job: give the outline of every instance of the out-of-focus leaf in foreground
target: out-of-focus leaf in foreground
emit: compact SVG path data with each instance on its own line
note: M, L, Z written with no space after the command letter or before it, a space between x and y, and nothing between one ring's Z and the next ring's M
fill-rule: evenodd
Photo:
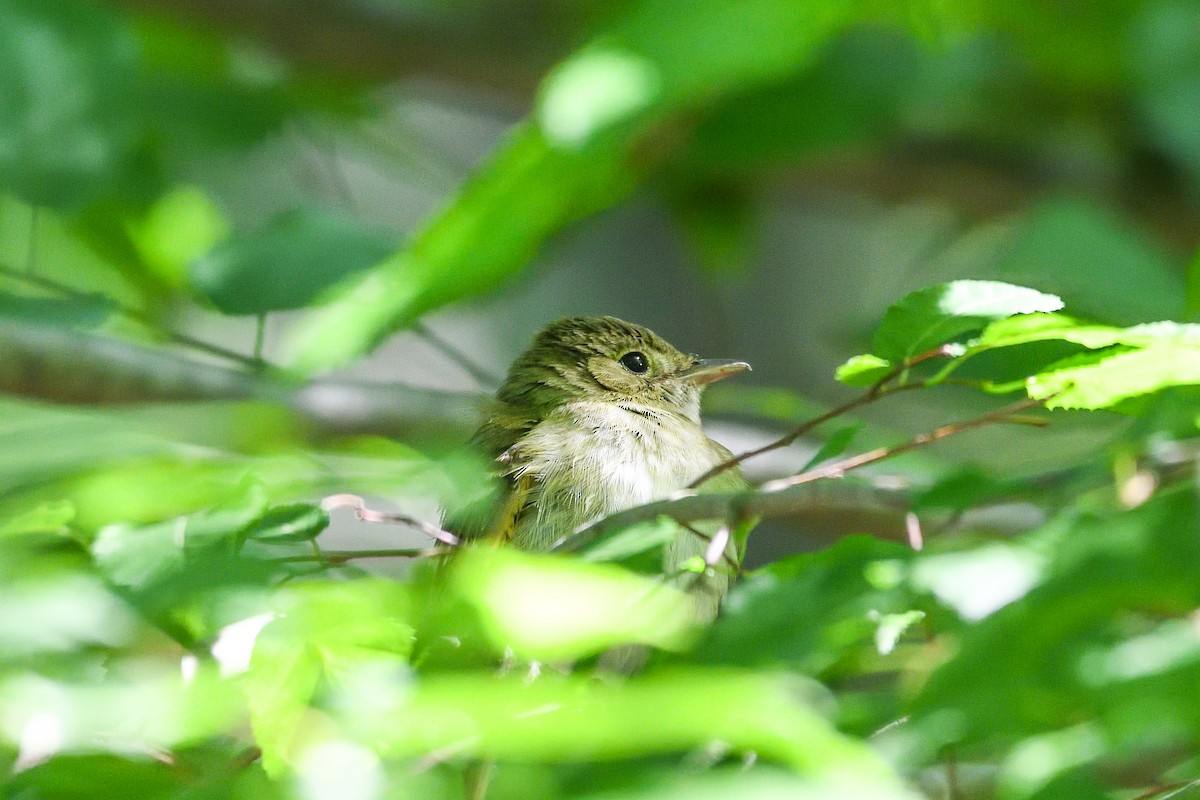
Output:
M6 0L0 4L0 184L30 203L55 206L76 205L90 199L112 180L133 147L136 126L126 110L131 99L136 63L136 44L131 33L113 12L98 5L59 0Z
M518 657L552 661L566 661L592 655L610 647L627 644L646 644L675 649L688 643L695 636L695 614L690 597L670 585L609 565L584 563L558 556L540 556L502 550L478 548L459 554L454 569L454 584L459 595L472 605L499 650L509 646Z
M803 702L805 682L776 675L709 669L677 669L646 674L614 686L585 678L548 674L530 682L519 676L503 678L485 674L445 674L429 677L398 693L393 707L371 719L358 720L361 735L383 743L386 754L409 757L450 748L463 755L490 755L503 759L546 762L602 760L686 751L717 739L737 750L755 750L760 756L813 776L857 774L888 786L890 770L866 748L838 734Z
M559 65L544 81L534 118L518 129L443 213L415 235L408 246L347 288L339 299L301 331L293 344L295 362L305 371L342 364L377 344L386 334L431 308L491 289L524 266L550 236L569 223L612 204L635 184L640 170L663 156L656 152L653 131L672 114L744 87L800 70L831 35L854 17L858 4L811 0L754 0L733 5L718 0L643 2L602 36Z
M254 314L305 307L326 289L346 277L376 264L394 249L394 237L385 231L368 228L350 218L314 209L299 209L276 217L260 231L237 235L221 243L191 264L191 279L194 285L223 312L229 314Z

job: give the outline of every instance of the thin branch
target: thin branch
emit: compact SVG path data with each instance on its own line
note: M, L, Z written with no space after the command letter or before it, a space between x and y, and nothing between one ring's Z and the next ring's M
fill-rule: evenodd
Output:
M919 434L908 441L892 447L882 447L854 456L828 463L824 466L797 475L768 482L761 488L768 492L827 478L840 477L849 471L920 448L954 435L987 425L1008 422L1014 417L1018 417L1021 411L1041 406L1050 398L1040 399L1029 398L963 422L947 424L929 432Z
M468 373L481 387L493 388L501 384L501 378L482 365L478 363L455 345L446 340L423 323L418 322L411 325L411 331L433 347L444 356Z
M271 560L280 563L310 562L315 561L323 564L336 566L356 559L377 558L421 558L439 555L445 555L446 551L435 548L414 548L410 549L376 549L354 550L320 550L319 554L297 555L277 558Z
M362 497L350 494L335 494L322 499L321 506L326 512L339 508L349 507L353 509L356 517L360 520L371 523L393 523L407 525L446 545L457 546L460 541L456 535L426 521L404 514L380 511L367 508Z
M824 479L840 477L855 469L923 447L957 434L987 425L1007 422L1010 417L1032 407L1040 406L1050 398L1039 400L1027 399L963 422L952 423L916 436L898 445L881 448L833 462L788 478L772 481L755 490L726 493L697 493L687 490L672 497L610 515L578 530L556 543L552 549L567 552L578 551L605 535L638 523L664 516L682 523L711 520L791 517L810 512L825 501L807 489L806 485Z
M896 392L925 387L924 383L904 383L894 386L888 386L915 365L934 358L947 356L949 352L946 346L941 346L915 356L896 366L867 389L863 394L804 423L778 439L765 445L739 454L715 466L690 483L687 488L694 489L716 476L741 464L746 460L790 445L824 423Z
M251 367L262 368L263 364L259 359L180 333L162 329L158 323L150 314L117 302L107 295L102 296L107 300L114 303L117 313L161 332L173 343ZM79 290L54 280L30 273L19 271L0 264L0 274L64 297L79 300L94 300L98 294Z

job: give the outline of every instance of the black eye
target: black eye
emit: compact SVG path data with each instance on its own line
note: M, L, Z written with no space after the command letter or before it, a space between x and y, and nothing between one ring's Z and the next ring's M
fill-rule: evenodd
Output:
M622 365L631 372L637 374L645 374L649 369L649 362L646 356L642 353L637 351L633 351L622 356L619 360Z

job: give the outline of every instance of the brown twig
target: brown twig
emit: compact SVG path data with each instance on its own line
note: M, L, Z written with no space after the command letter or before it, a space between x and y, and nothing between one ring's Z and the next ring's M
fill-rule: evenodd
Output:
M899 445L877 448L873 450L829 463L824 466L793 476L769 482L763 485L762 490L769 492L826 478L840 477L849 471L923 447L953 435L987 425L1006 422L1026 409L1043 405L1050 398L1036 399L1029 398L963 422L946 424L932 431L916 435L910 440Z
M433 548L415 548L413 549L376 549L354 550L320 550L318 554L289 556L271 560L280 563L291 563L316 561L326 565L336 566L356 559L375 558L421 558L439 555L445 555L446 551Z
M749 459L790 445L824 423L897 392L926 386L923 382L901 384L889 387L891 383L914 366L928 360L949 355L948 347L944 345L915 356L896 366L857 397L805 422L778 439L760 447L740 453L715 466L690 483L687 488L694 489L719 474L731 469Z
M350 494L335 494L322 499L321 506L326 512L339 508L348 507L353 509L358 520L371 523L393 523L406 525L416 529L435 540L451 546L457 546L460 541L456 535L426 521L404 514L374 510L366 507L363 498Z
M716 519L769 518L793 516L810 510L820 499L803 490L804 485L820 480L842 476L849 471L926 446L951 436L986 425L1008 422L1012 415L1044 403L1050 398L1024 400L966 421L948 424L891 447L885 447L836 461L791 477L769 482L756 490L728 493L682 493L674 497L626 510L599 520L574 532L555 544L552 549L567 552L579 550L606 534L662 516L684 523Z

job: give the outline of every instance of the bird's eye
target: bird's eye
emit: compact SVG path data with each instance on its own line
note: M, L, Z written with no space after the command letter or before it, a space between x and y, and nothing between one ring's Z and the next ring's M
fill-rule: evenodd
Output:
M645 374L649 369L649 362L647 358L643 353L636 351L632 351L622 356L619 361L623 366L631 372L637 374Z

